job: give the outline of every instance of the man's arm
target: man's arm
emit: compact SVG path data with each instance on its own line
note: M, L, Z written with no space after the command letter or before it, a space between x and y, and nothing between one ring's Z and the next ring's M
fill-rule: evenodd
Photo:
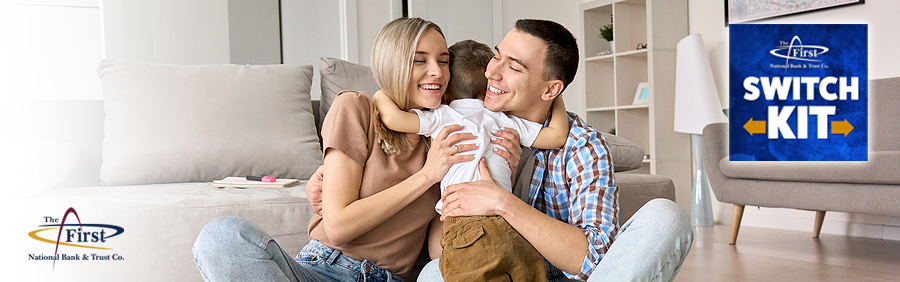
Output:
M420 129L419 118L418 114L403 111L385 94L380 90L375 93L373 99L374 103L380 115L380 118L383 124L390 129L398 132L409 133L418 133Z
M531 244L552 264L558 268L569 273L579 273L588 250L588 241L586 236L579 228L548 216L527 204L511 193L496 185L490 177L486 163L483 159L478 165L482 180L448 186L442 196L444 207L442 219L448 216L492 215L500 215Z

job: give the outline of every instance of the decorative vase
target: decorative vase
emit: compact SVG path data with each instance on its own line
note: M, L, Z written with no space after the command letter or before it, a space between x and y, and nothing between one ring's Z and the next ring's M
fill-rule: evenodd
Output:
M615 48L614 41L608 41L609 45L609 49L610 53L615 53Z

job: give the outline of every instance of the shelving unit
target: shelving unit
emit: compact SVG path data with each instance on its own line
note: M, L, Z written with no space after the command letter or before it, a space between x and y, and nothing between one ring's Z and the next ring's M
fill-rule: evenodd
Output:
M615 128L616 134L641 146L650 157L644 160L642 168L629 173L659 174L672 178L676 186L676 196L683 207L689 207L691 179L690 138L687 134L673 132L675 81L675 49L678 41L688 35L687 0L598 0L581 4L584 35L584 52L582 65L585 77L586 121L600 131L607 132ZM612 21L613 27L614 54L602 54L606 49L606 40L599 36L599 29ZM649 104L632 104L638 85L642 82L648 82L650 95ZM646 44L647 49L637 49L639 45Z

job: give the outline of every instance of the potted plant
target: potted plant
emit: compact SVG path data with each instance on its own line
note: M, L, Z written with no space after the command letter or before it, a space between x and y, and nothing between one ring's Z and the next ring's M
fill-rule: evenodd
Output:
M609 42L609 50L610 52L614 52L613 30L613 25L611 24L607 24L600 28L600 32L599 36Z

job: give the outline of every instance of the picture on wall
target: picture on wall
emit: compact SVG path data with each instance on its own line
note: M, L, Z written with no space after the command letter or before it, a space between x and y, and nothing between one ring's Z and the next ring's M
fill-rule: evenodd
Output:
M791 0L726 0L726 25L739 23L805 12L822 9L851 4L863 4L866 0L805 0L801 1Z

